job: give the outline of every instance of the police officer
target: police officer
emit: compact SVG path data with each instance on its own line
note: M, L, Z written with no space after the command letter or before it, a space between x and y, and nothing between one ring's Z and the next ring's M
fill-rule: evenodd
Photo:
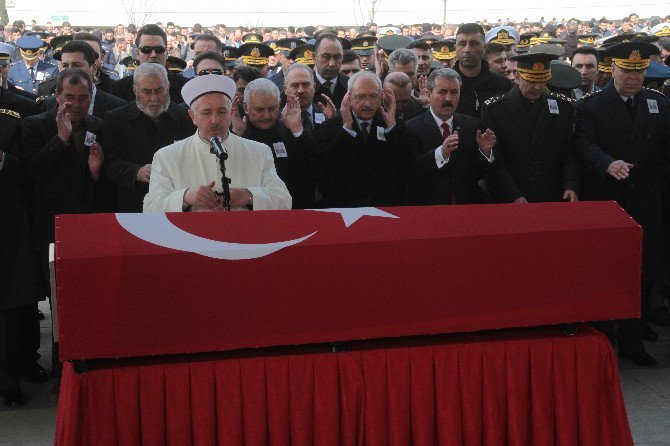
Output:
M18 88L36 94L39 83L53 76L57 73L57 67L39 59L40 50L46 46L45 42L33 36L20 37L16 42L21 55L21 60L12 65L9 71L9 81L13 83Z
M652 283L662 272L663 217L662 176L670 158L670 103L665 96L643 87L644 77L654 45L644 42L628 42L615 45L606 50L606 55L612 59L612 82L608 83L603 89L587 95L577 102L576 121L576 146L579 154L589 167L586 177L583 198L590 200L616 200L643 228L641 305L643 317L668 319L667 310L661 305L649 305ZM642 339L654 340L654 334L640 319L618 320L617 340L620 355L640 365L653 366L657 361L645 351Z
M497 139L497 163L489 180L495 201L510 203L577 201L580 184L580 169L573 145L573 126L574 108L567 97L546 92L546 86L551 77L550 61L556 59L555 55L543 53L530 53L513 57L517 62L517 84L508 92L485 101L482 116L484 123L495 132Z

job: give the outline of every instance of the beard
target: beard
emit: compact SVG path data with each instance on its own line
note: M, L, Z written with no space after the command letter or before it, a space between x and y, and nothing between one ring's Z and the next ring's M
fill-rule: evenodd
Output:
M169 97L160 108L153 107L149 107L139 101L136 101L136 105L141 112L151 118L156 119L160 117L164 113L168 110L170 102Z

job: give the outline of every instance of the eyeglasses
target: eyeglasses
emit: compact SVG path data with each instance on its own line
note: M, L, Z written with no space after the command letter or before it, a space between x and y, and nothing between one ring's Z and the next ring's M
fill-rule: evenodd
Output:
M162 46L142 46L138 48L141 53L146 54L151 54L153 50L154 52L155 50L156 54L161 54L165 53L166 49L166 47Z
M376 93L372 93L370 94L359 94L353 95L353 99L357 102L364 102L367 100L371 101L369 102L378 101L380 98L380 94Z
M225 72L221 69L203 69L196 74L199 76L201 76L210 74L219 75L223 75L224 73Z

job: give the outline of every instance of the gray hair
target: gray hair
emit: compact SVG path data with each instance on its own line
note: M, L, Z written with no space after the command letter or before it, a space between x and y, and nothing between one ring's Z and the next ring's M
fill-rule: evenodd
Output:
M170 85L169 84L168 76L166 68L162 65L155 63L143 63L138 66L135 70L133 76L133 85L135 85L139 82L141 77L150 76L157 77L163 80L166 84Z
M428 77L427 86L428 90L431 91L434 89L436 80L438 79L457 79L459 84L462 85L462 80L460 74L454 70L450 68L442 68L432 71Z
M388 59L389 70L392 72L395 71L396 64L405 65L412 63L415 69L418 65L418 57L414 51L410 49L405 48L401 48L393 51L390 55Z
M378 76L371 72L365 71L360 71L351 76L348 81L347 86L349 91L351 91L356 83L357 82L362 79L369 79L374 81L381 92L382 88L382 84Z
M405 88L406 86L411 85L412 81L406 73L400 72L390 72L384 80L384 85L385 87L389 84L394 86L398 88Z
M299 69L303 69L307 71L313 79L313 70L307 65L299 63L293 63L285 70L284 71L284 78L286 79L287 76L293 71Z
M281 100L280 99L280 93L278 88L273 82L266 78L259 78L247 84L244 91L244 102L249 106L252 94L264 94L276 97L277 101Z

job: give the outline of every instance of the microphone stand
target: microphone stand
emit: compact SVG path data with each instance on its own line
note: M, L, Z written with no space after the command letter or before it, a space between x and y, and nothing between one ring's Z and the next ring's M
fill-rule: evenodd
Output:
M220 170L222 175L222 180L223 194L215 191L215 196L219 197L223 196L225 210L230 211L231 209L231 202L230 187L231 179L226 176L225 160L229 157L225 149L221 150L218 149L214 141L215 137L210 141L210 153L215 154L219 161ZM220 145L219 141L216 142Z

